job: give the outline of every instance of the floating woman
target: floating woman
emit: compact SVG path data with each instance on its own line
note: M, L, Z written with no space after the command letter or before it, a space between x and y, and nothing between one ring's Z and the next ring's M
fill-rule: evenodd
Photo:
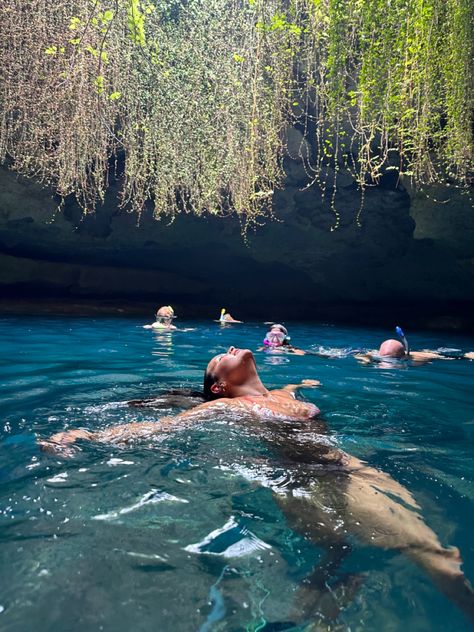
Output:
M276 465L289 471L293 485L274 491L275 500L285 513L291 526L319 545L334 550L347 550L346 538L352 535L364 544L401 551L425 571L437 587L474 621L474 591L461 569L462 561L458 548L443 547L434 531L423 520L420 507L410 492L390 476L337 448L324 434L324 424L318 419L319 409L313 404L297 400L294 393L300 388L319 386L319 382L310 380L269 391L260 380L251 350L230 347L227 352L213 357L207 365L204 378L204 403L173 417L166 417L157 422L131 423L94 432L81 429L56 434L41 444L44 450L71 455L75 440L82 439L119 445L141 440L151 440L160 434L188 427L199 422L225 419L228 415L253 430L274 449Z

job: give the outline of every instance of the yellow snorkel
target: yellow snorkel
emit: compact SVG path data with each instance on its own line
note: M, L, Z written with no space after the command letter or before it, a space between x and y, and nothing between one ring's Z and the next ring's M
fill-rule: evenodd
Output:
M225 322L225 316L226 310L227 309L223 308L221 310L220 319L219 317L220 322Z

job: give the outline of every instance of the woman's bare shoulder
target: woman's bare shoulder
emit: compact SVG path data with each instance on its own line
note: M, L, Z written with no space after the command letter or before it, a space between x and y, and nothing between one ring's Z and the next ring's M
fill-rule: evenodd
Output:
M210 414L216 412L224 412L230 408L241 407L241 402L242 398L238 397L236 398L221 398L203 403L196 406L189 410L180 413L177 417L182 418L187 418L191 417L204 416L209 413Z

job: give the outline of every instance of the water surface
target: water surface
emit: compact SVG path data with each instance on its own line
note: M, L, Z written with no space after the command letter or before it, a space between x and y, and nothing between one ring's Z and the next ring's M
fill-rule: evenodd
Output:
M61 630L168 631L304 630L312 621L329 630L464 630L470 629L463 616L408 559L396 552L387 552L352 542L353 550L334 573L329 587L348 587L340 616L325 621L317 604L304 622L294 622L304 582L323 555L323 549L293 530L273 497L271 485L284 485L287 474L264 441L231 419L221 419L176 433L150 445L140 444L124 448L88 444L71 460L41 454L35 439L72 427L100 428L133 421L158 419L156 411L128 408L124 402L178 386L200 387L207 359L232 345L257 349L268 327L259 322L223 328L211 322L179 322L195 331L158 334L141 328L142 322L129 318L9 317L0 319L1 477L0 524L1 556L0 627L8 632ZM335 444L387 472L413 492L423 509L424 518L444 543L460 547L467 576L474 580L472 454L474 430L473 393L474 362L442 360L426 366L382 369L358 364L344 349L374 347L391 332L287 322L295 346L337 350L334 358L256 354L262 379L270 388L312 377L323 381L322 389L304 391L304 397L320 406ZM413 349L445 347L474 350L473 338L417 332L409 337Z

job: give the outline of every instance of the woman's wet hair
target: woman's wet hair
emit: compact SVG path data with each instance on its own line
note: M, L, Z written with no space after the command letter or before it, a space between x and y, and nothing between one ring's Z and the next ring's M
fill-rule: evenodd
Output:
M215 375L211 372L206 370L204 375L203 392L204 397L205 401L211 401L219 398L221 395L214 393L210 388L216 383L217 379Z
M189 388L173 388L156 395L158 396L143 399L131 400L127 402L129 406L141 408L150 408L156 410L165 410L171 408L190 409L204 402L204 397L203 392Z

